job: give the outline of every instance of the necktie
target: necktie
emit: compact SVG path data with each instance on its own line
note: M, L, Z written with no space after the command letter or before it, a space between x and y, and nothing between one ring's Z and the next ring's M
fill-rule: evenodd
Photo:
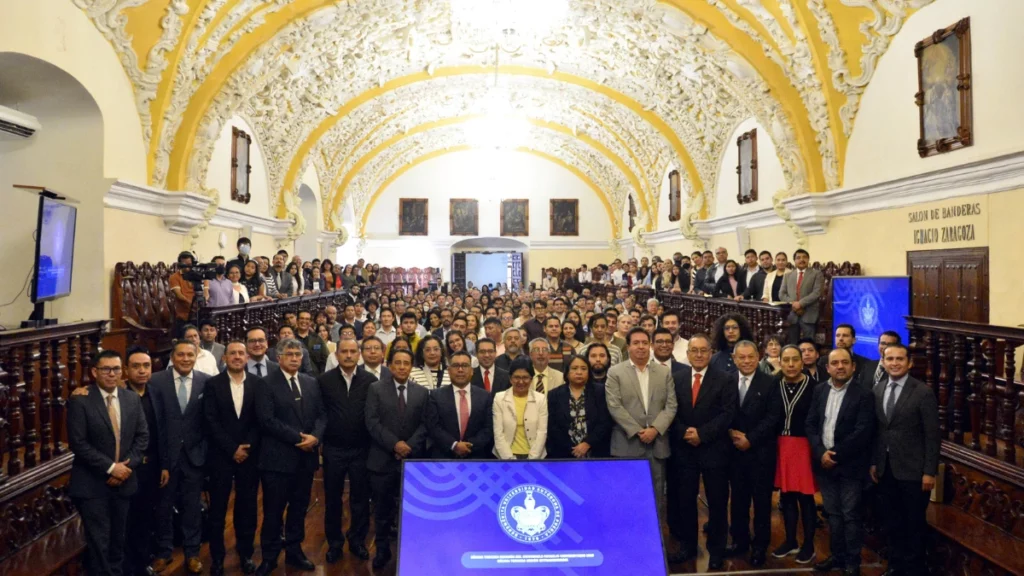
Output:
M178 386L177 395L180 408L181 412L184 413L186 409L188 402L188 395L185 383L186 381L186 376L182 376L178 378Z
M891 419L893 410L894 410L896 399L896 393L897 383L893 381L890 381L889 388L889 395L885 405L885 412L887 419Z
M747 393L748 379L746 376L741 376L740 381L739 396L740 404L742 405L744 401L745 395Z
M460 420L460 440L464 440L466 431L468 427L469 417L469 406L466 394L466 390L459 390L460 398L459 402Z
M302 402L302 397L295 377L293 375L290 379L290 386L292 390L294 399L297 402Z
M398 410L399 418L404 420L405 413L406 409L406 401L404 392L405 392L406 385L398 385Z
M692 403L694 407L697 402L698 397L701 386L701 381L702 377L700 373L693 373L694 381L692 387Z
M113 403L114 397L113 395L108 395L106 399L106 404L108 415L110 419L115 439L115 462L119 462L120 452L120 429L117 417L116 409Z
M804 272L799 270L798 276L798 280L796 286L796 294L795 296L797 300L799 300L803 277Z
M262 370L262 364L258 363L256 364L255 365L256 371L256 375L261 378L263 377Z
M489 376L489 370L484 370L484 376L483 381L485 390L489 392L490 392L491 388L491 384Z
M885 374L883 365L880 361L879 363L874 376L874 384L877 385L881 381Z
M544 379L544 373L537 373L537 380L536 391L540 393L544 393L544 389L545 390L543 381Z

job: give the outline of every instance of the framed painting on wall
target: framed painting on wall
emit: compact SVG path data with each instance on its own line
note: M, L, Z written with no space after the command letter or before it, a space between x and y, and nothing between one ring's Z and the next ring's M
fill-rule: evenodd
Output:
M428 199L413 199L403 198L399 200L400 205L399 216L399 236L424 236L428 235Z
M479 235L479 223L478 200L474 199L450 199L450 235L455 236L475 236Z
M673 170L669 175L669 220L673 222L681 220L681 187L680 174L678 170Z
M757 153L757 132L756 128L741 135L737 140L738 152L738 165L737 169L739 188L737 199L740 204L756 202L758 198L758 176Z
M973 116L970 18L965 18L950 26L937 31L914 46L918 64L919 90L914 98L919 109L920 135L917 146L919 154L922 158L967 147L973 145Z
M550 230L549 234L552 236L579 236L579 216L578 212L579 208L577 199L552 199L550 202Z
M524 199L517 200L504 200L501 202L500 223L500 236L527 236L529 233L529 209L528 200Z

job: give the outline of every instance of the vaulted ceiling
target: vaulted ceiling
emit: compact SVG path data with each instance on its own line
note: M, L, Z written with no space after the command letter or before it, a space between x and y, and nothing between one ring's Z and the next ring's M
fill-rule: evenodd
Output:
M412 165L439 155L476 146L472 126L490 118L496 93L526 128L514 147L565 166L586 182L602 199L616 229L626 195L633 195L643 216L657 214L659 186L669 166L679 167L689 202L684 224L707 214L726 140L741 121L754 116L769 133L781 160L788 193L825 191L840 186L846 146L855 124L859 100L879 59L910 13L933 0L563 0L567 12L545 29L527 32L525 25L553 10L560 0L75 0L113 45L135 89L152 186L218 195L204 186L210 158L224 123L239 114L252 125L267 157L273 210L279 217L295 217L299 179L312 164L321 183L326 229L337 229L343 204L350 201L358 214L367 212L382 189ZM474 20L475 16L501 14L502 4L537 10L512 22Z

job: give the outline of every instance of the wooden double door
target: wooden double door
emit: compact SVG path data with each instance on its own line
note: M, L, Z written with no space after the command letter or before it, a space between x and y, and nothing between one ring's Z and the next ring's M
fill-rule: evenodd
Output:
M916 316L989 324L989 251L987 247L974 248L907 252L907 273L911 277L912 313Z

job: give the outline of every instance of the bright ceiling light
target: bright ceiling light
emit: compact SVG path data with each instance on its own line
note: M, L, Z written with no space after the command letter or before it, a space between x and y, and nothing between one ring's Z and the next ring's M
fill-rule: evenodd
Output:
M472 41L482 40L499 43L515 38L518 42L525 42L544 37L565 21L569 11L569 0L449 0L453 27L459 32L470 35Z
M529 134L529 121L512 106L510 93L497 85L489 89L483 97L479 108L483 117L467 122L465 130L467 143L475 148L488 150L503 149L513 149L524 144Z

